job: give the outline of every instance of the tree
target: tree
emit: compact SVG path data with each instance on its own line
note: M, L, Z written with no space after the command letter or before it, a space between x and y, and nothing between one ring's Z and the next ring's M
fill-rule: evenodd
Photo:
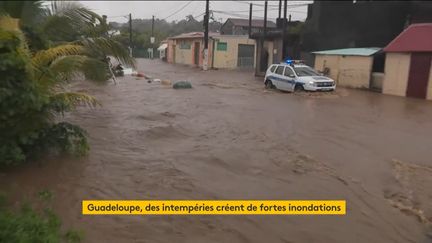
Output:
M45 15L42 21L42 28L36 30L23 20L7 16L0 16L0 76L4 77L0 83L0 166L16 164L26 160L31 156L51 150L81 155L86 153L88 146L84 130L77 126L67 123L55 123L55 117L72 110L79 105L94 107L99 103L92 97L86 94L71 92L65 88L65 83L69 82L75 77L83 77L88 80L99 81L106 81L111 75L106 57L111 55L121 63L134 67L134 61L129 55L128 51L118 42L108 37L105 24L100 16L78 5L62 5L58 4L46 11L39 11ZM38 36L44 36L48 47L40 50L44 45L30 49L28 42L34 42L27 33L22 32L24 27L33 31ZM64 28L65 24L71 30L71 34L55 37L44 31L47 25L53 30ZM19 9L10 7L1 9L3 15L8 11Z

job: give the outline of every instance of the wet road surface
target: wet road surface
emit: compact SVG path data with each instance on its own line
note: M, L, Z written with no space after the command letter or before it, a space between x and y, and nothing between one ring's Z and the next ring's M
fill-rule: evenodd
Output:
M89 156L81 159L69 158L51 159L0 175L1 187L18 198L28 198L43 189L52 190L55 196L53 204L66 226L85 230L85 242L431 242L432 198L432 102L384 95L362 91L339 89L334 93L294 94L265 90L260 78L255 78L251 72L215 70L204 72L196 68L166 64L159 61L139 60L139 69L154 78L174 80L190 80L195 88L188 90L176 90L158 83L148 83L143 79L128 77L121 79L118 85L101 86L85 83L77 85L75 89L88 92L102 103L103 107L92 110L81 108L64 118L88 130L91 149ZM83 199L337 199L347 199L347 216L337 216L81 216L81 203Z

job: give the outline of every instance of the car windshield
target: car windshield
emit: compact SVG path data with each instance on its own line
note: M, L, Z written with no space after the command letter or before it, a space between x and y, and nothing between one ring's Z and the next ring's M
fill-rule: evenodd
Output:
M301 77L302 76L319 76L319 75L316 71L309 67L305 66L303 67L294 67L294 71L296 72L297 76Z

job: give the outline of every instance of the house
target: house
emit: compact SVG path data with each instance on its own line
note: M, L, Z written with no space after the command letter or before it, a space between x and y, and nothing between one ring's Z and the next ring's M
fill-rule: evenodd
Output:
M249 19L232 18L228 18L225 23L221 26L220 33L224 35L248 35L249 31ZM264 21L262 20L252 20L251 25L251 32L253 33L262 32L264 28ZM275 23L271 21L267 21L267 29L272 30L272 29L276 29L276 25Z
M382 85L380 80L376 81L371 78L373 77L377 79L383 75L376 75L372 76L372 72L378 72L383 70L384 63L381 63L378 68L378 62L384 60L380 52L381 48L347 48L343 49L338 49L312 52L315 56L315 69L325 74L335 80L339 86L342 86L354 88L362 88L367 89L371 88L380 89Z
M301 48L302 52L302 57L308 64L313 65L313 61L314 55L309 53L315 51L345 48L358 48L376 46L381 47L385 46L407 27L410 24L432 22L432 1L359 1L315 1L309 5L308 14L303 31Z
M168 38L168 63L186 64L187 65L202 66L203 62L204 36L204 32L191 32L189 33L185 33L172 37ZM212 48L209 48L208 55L210 61L213 54ZM213 33L209 33L209 37L215 34Z
M385 73L383 87L383 93L387 94L419 98L432 100L432 68L431 64L432 54L432 23L425 23L423 24L415 24L411 25L400 34L384 48L384 52L386 52Z
M211 68L226 68L231 69L239 67L254 67L255 40L249 39L247 35L221 35L217 33L209 33L208 54L209 62L208 66ZM191 32L168 38L167 57L168 63L172 63L183 64L202 67L203 61L204 39L204 32Z

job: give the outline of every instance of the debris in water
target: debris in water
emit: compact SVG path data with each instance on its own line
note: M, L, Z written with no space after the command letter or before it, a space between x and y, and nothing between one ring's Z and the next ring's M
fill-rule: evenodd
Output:
M192 86L190 82L186 81L179 81L175 83L174 82L173 88L176 89L187 89L192 88Z
M163 85L170 85L171 87L172 83L170 80L162 80L161 83Z

